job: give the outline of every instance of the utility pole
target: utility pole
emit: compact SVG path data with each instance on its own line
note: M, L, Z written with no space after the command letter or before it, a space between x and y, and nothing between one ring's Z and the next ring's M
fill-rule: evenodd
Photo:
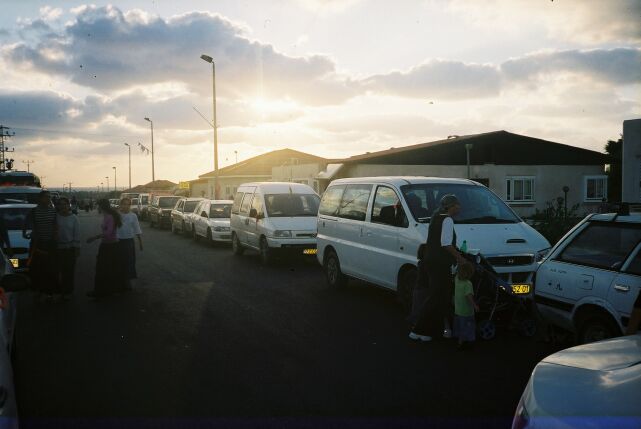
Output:
M110 191L109 180L109 176L105 176L107 184L107 193L111 192Z
M129 188L127 189L131 189L131 147L128 143L124 143L125 147L126 145L128 149L129 161Z
M30 172L30 164L32 164L36 162L32 160L25 160L27 161L22 161L22 163L27 165L27 171Z
M68 191L70 195L71 193L71 188L72 182L68 182Z
M117 191L117 170L115 166L113 166L114 174L114 190Z
M15 132L9 132L10 128L0 125L0 172L3 172L7 170L5 155L5 153L10 152L14 152L13 148L9 150L5 146L5 139L15 136Z

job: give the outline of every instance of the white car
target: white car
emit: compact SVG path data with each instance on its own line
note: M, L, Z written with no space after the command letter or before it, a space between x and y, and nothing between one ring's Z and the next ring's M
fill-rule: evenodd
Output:
M497 272L505 280L529 292L537 263L550 248L549 242L539 233L523 221L497 196L484 186L472 180L419 177L373 177L334 180L324 192L320 205L318 219L318 260L325 270L328 283L331 287L341 286L348 277L358 278L379 286L397 291L400 301L408 308L410 304L416 279L419 249L426 243L430 217L438 207L442 196L454 193L461 203L461 211L454 219L458 246L466 241L468 249L480 251Z
M311 187L303 184L284 182L243 183L238 189L233 202L231 219L232 239L232 247L234 254L241 255L247 247L259 251L263 263L268 263L276 252L291 252L295 254L312 255L316 253L316 225L319 197Z
M641 335L632 335L574 347L550 355L537 364L525 389L517 408L512 425L512 429L567 429L606 428L629 429L641 427L641 401L638 396L641 391Z
M30 239L23 238L22 231L26 219L31 210L37 205L35 204L0 204L0 214L3 218L4 223L7 230L11 246L12 254L10 260L15 272L24 272L28 270L28 261L29 257ZM27 233L30 233L30 229L27 229Z
M193 233L192 222L193 222L192 215L199 204L204 198L181 198L171 212L171 229L172 233Z
M542 316L550 323L575 333L579 343L587 343L621 335L627 325L634 302L641 290L641 214L625 212L619 214L599 214L589 215L556 244L541 264L536 274L535 289L535 301Z
M230 217L233 200L211 200L207 199L200 202L194 211L193 222L193 237L197 242L201 238L205 238L210 242L231 242Z

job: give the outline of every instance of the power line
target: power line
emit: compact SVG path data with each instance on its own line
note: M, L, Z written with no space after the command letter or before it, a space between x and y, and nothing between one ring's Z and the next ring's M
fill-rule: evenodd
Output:
M18 127L14 127L11 129L26 131L37 132L54 133L75 135L82 136L104 137L123 138L139 138L145 134L142 133L139 135L116 135L112 134L92 133L86 133L74 131L58 130L49 129L43 128L30 128Z

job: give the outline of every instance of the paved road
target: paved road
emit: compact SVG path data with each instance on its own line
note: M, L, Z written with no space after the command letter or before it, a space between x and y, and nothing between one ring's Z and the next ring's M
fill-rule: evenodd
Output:
M520 395L535 363L552 350L540 343L506 332L494 341L480 344L471 352L457 352L452 342L417 344L409 341L401 310L390 293L355 281L344 291L327 290L321 270L314 261L284 261L268 268L260 265L257 255L233 256L228 246L214 246L144 227L145 251L139 255L139 280L133 292L96 302L84 296L91 286L97 244L82 246L75 297L70 302L37 303L29 292L20 297L17 342L16 382L23 428L49 426L53 422L63 427L158 426L179 427L291 427L305 425L309 427L426 427L430 422L440 427L462 423L467 427L507 427ZM80 214L85 238L98 229L98 215Z

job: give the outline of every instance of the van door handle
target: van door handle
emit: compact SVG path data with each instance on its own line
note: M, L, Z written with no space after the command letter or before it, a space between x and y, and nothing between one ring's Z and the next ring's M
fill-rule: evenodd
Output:
M618 284L614 284L614 289L620 292L626 293L630 291L630 286Z

